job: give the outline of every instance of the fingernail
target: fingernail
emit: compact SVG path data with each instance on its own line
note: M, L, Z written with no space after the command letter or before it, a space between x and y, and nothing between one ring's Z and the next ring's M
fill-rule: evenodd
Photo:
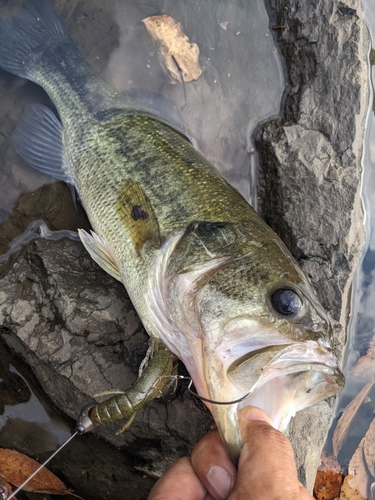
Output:
M226 469L220 466L216 465L210 468L207 474L207 479L209 482L213 491L217 494L218 499L223 500L227 498L231 492L231 488L232 478Z
M273 426L273 423L271 419L264 411L259 408L255 407L251 407L244 410L245 414L246 415L244 415L247 420L254 421L254 420L263 421Z

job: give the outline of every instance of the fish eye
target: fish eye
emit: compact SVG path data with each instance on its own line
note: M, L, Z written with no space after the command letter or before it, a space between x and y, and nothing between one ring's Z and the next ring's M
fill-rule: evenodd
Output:
M289 289L278 289L272 293L271 298L271 303L275 311L279 314L283 316L287 316L292 317L296 316L302 307L302 301L300 297L293 290Z

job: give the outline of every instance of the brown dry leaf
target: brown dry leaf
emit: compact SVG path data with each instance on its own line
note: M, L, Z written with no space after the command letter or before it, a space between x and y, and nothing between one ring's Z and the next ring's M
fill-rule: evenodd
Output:
M332 440L333 444L333 452L336 457L346 440L349 434L350 429L354 419L361 405L362 405L373 385L373 383L367 383L362 389L358 395L354 397L352 401L348 404L339 420L338 420L333 436Z
M314 487L314 497L318 500L334 500L340 495L340 491L344 476L343 476L341 468L335 456L327 456L324 451L321 458L321 463L318 469Z
M314 498L318 500L334 500L339 496L344 476L340 473L329 471L319 471L318 469L317 473L314 486Z
M180 24L168 15L165 14L146 18L142 21L145 25L152 40L158 50L158 55L160 64L171 80L171 83L181 82L181 75L179 69L180 68L182 72L184 83L196 79L201 75L202 71L199 65L199 49L196 43L190 43L188 37L182 32Z
M18 487L29 477L35 472L40 465L38 462L14 450L0 448L0 475L4 477L11 484ZM61 480L44 467L37 475L28 482L23 489L30 492L63 495L77 496L67 489Z
M12 492L12 488L10 484L7 482L5 478L0 475L0 498L8 498L8 496L10 496Z
M370 473L375 477L375 418L370 425L365 435L364 451L364 455L367 466Z

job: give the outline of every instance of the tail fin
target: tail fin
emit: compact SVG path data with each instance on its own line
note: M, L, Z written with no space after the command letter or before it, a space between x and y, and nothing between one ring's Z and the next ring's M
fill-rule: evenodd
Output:
M0 10L0 63L0 67L9 72L25 78L30 78L28 71L29 65L40 52L44 51L50 42L60 38L67 40L74 43L69 33L54 12L46 0L23 0L23 4L13 17L2 16L6 8Z

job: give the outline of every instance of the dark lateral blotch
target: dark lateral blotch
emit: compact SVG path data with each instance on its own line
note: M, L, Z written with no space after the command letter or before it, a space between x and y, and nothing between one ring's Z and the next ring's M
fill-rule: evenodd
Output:
M144 210L143 210L142 206L138 205L134 206L133 207L131 213L132 218L136 221L142 219L142 220L146 220L149 218L149 214Z

